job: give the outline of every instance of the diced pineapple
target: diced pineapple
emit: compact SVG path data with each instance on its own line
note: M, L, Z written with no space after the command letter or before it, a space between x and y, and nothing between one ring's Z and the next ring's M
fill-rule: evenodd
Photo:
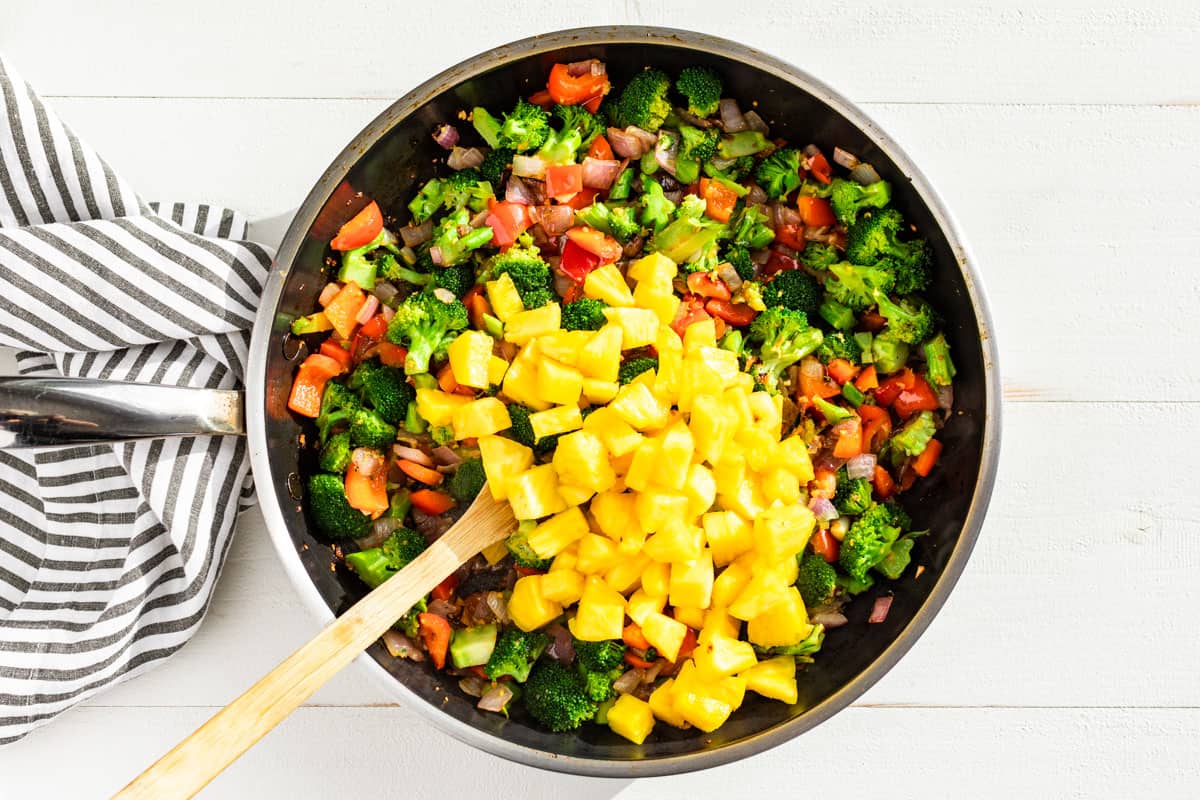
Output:
M643 440L643 436L621 419L611 408L601 407L592 412L584 421L583 429L599 436L610 453L615 457L620 457L633 452ZM587 382L585 378L585 394Z
M555 556L549 569L550 572L562 570L574 570L577 562L578 548L577 544L573 543Z
M706 642L699 644L693 656L698 677L704 681L714 681L742 672L755 666L758 662L757 656L752 646L747 642L714 633Z
M434 388L421 388L416 390L417 413L431 425L438 426L447 426L451 425L455 409L471 402L472 398L467 396L448 393Z
M551 570L541 577L541 592L543 597L548 600L565 606L578 602L582 595L585 580L584 575L572 569Z
M616 324L608 323L594 334L588 343L581 348L578 355L577 366L585 376L614 383L618 380L623 339L622 328Z
M592 533L585 533L580 540L576 570L586 575L601 574L614 567L623 560L622 554L618 551L616 542L606 536Z
M734 439L742 448L747 460L747 464L753 471L762 472L773 460L778 447L778 441L764 430L751 426L744 426L735 432Z
M735 511L745 518L750 519L755 518L765 510L767 505L757 481L746 480L738 486L733 494L718 493L718 505L725 509ZM717 479L720 486L720 477L718 473Z
M645 616L641 624L642 632L648 642L664 657L669 661L676 661L688 629L686 625L659 612L651 612Z
M732 386L741 372L737 354L731 351L716 347L702 346L692 351L687 357L700 360L711 370L721 378L720 388Z
M789 600L789 590L794 591L794 587L788 586L779 574L773 571L753 576L733 602L728 607L729 614L746 622L760 617L768 611Z
M751 524L734 511L717 511L703 514L702 523L715 566L720 567L730 563L741 554L751 551L755 547Z
M706 609L688 606L673 606L672 611L672 616L677 620L690 627L698 629L703 625L706 612Z
M504 340L521 345L525 344L535 337L556 331L560 328L561 312L559 304L552 302L538 308L524 311L514 314L505 322Z
M622 332L622 351L653 344L656 338L659 325L659 321L655 312L648 309L613 307L603 309L604 313L609 322L618 325Z
M499 356L494 355L489 357L488 364L488 381L490 386L496 386L501 385L505 376L509 366L509 362Z
M716 464L720 461L727 442L732 436L734 431L723 402L718 397L708 394L699 394L693 398L689 423L697 452L703 459L711 464Z
M645 439L633 453L629 466L624 476L624 482L630 489L640 492L645 491L652 481L657 464L660 443L658 439Z
M665 284L660 284L643 281L638 283L633 293L634 303L640 308L646 309L654 313L659 322L665 325L670 323L676 315L681 301L674 291L669 281Z
M715 606L706 612L704 623L697 638L699 643L705 643L713 636L718 635L733 639L739 639L741 622L728 614L727 609Z
M467 330L454 339L447 347L448 358L455 381L461 385L478 389L487 389L490 385L488 370L494 341L489 335L481 331Z
M806 484L814 478L814 471L806 445L800 436L796 435L784 439L775 450L776 465L787 470L797 477L799 482Z
M560 437L552 461L562 483L585 488L593 492L604 492L610 489L616 481L616 475L611 465L607 449L598 435L586 430L579 430Z
M529 546L539 558L545 559L554 557L576 541L589 534L589 526L581 510L577 507L570 507L555 514L549 519L539 524L528 534L527 541Z
M515 286L509 274L505 273L498 279L486 283L486 293L490 304L496 317L502 321L506 321L513 316L525 310L524 305Z
M574 485L559 483L559 492L567 506L579 506L586 502L594 495L594 491L585 487L573 486Z
M726 608L735 601L749 584L753 576L749 565L735 561L727 566L714 580L711 603L712 606Z
M667 600L664 596L658 596L648 593L643 586L632 594L627 603L627 615L640 626L650 613L661 613Z
M808 621L807 614L802 597L796 587L787 587L783 601L771 606L749 620L747 627L747 639L753 644L763 647L789 646L800 643L812 632L812 626Z
M677 267L673 261L661 253L652 253L641 258L631 264L628 268L627 273L630 279L637 281L664 282L669 282L674 278L678 271Z
M705 550L697 560L672 562L669 589L669 602L673 607L693 607L706 610L710 605L714 580L714 570L711 552Z
M636 494L635 508L641 530L647 533L651 533L687 523L694 517L688 516L688 500L685 495L672 493L655 489L649 489Z
M683 361L681 376L679 383L677 404L680 410L686 412L692 411L694 398L702 394L709 393L720 387L722 382L720 375L710 368L700 359L685 357Z
M690 430L684 420L680 419L668 427L662 434L657 469L653 478L654 482L669 489L682 490L686 483L694 452L694 441Z
M770 434L773 438L779 439L782 420L782 395L773 395L768 392L752 392L749 396L749 401L756 425Z
M638 527L635 505L636 498L633 494L605 491L597 494L593 499L588 509L602 532L613 540L620 540L627 531Z
M602 301L613 307L626 307L634 305L634 298L624 277L616 266L610 263L592 270L585 279L583 288L585 297L597 299Z
M592 339L593 333L589 331L571 331L559 330L538 337L536 341L538 352L543 356L569 366L577 366L580 350Z
M794 504L800 500L801 494L799 482L793 474L784 469L776 467L768 467L761 475L760 481L764 497L768 503L779 501L784 504Z
M715 324L711 318L690 325L685 329L683 344L685 354L689 354L703 347L716 347L716 333Z
M567 506L558 491L557 475L552 465L548 464L533 467L508 479L506 489L510 505L516 519L521 520L542 518L564 510Z
M687 480L684 486L685 493L689 499L689 513L694 516L704 513L712 507L716 497L716 484L711 470L702 464L694 463L689 466Z
M660 327L655 344L658 360L655 383L652 389L657 396L666 398L672 402L677 402L683 367L682 346L677 334L668 327Z
M459 440L490 435L511 427L512 423L505 405L495 397L484 397L456 407L453 412L452 423L455 438Z
M532 466L534 459L533 451L528 447L504 437L494 436L484 436L479 438L478 444L489 488L494 499L498 501L508 498L507 484L510 477L523 473Z
M589 403L599 405L606 404L614 398L619 388L619 384L614 381L604 381L594 378L583 378L583 395Z
M639 553L635 555L626 554L618 548L618 561L604 573L604 579L612 588L623 594L632 590L639 582L646 565L652 561L647 555Z
M506 558L510 554L504 541L500 541L488 546L481 551L482 554L489 565L495 565Z
M503 380L502 389L503 394L512 400L523 404L536 411L540 411L550 408L551 404L540 398L537 391L537 371L535 363L529 359L523 359L519 356L509 366Z
M669 592L670 563L666 562L652 561L644 569L641 578L642 589L656 597L661 597L665 600Z
M755 517L754 528L755 549L765 558L782 560L787 557L792 557L804 549L815 526L815 518L811 510L799 503L785 506L773 506Z
M651 693L648 703L656 718L672 726L683 729L691 726L675 708L675 694L674 689L675 679L671 678L666 681Z
M713 732L725 723L734 710L733 706L721 700L701 693L701 687L674 691L675 698L674 707L679 716L689 723L706 732Z
M578 370L554 360L547 358L540 362L537 373L537 393L545 401L561 405L577 405L583 389L583 376Z
M640 554L647 538L646 532L642 531L636 525L632 528L623 533L617 547L621 553L626 556L631 556Z
M742 672L740 676L746 680L746 688L760 695L790 704L796 703L798 699L798 690L796 676L796 662L793 656L784 655L762 661Z
M635 744L642 744L654 728L655 718L649 703L630 694L621 694L607 713L607 723L612 731Z
M616 412L621 419L638 431L656 430L664 426L669 419L670 407L658 398L642 383L635 382L620 388L616 396L609 406Z
M625 614L625 599L597 576L592 576L587 579L582 596L578 604L576 616L568 622L568 626L571 632L576 638L586 641L599 641L621 638Z
M703 547L703 529L689 523L680 522L663 529L646 540L642 550L655 561L666 562L690 561L700 557Z
M570 405L562 405L531 414L529 419L535 437L542 438L582 428L582 416L578 406Z
M548 599L543 595L541 584L544 576L538 575L524 576L517 580L507 606L509 615L513 622L524 631L532 631L547 624L562 614L562 606Z

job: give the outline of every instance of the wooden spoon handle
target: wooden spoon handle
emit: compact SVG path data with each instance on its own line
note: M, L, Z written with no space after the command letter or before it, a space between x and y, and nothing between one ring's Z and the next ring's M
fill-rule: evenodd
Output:
M392 626L408 609L481 549L504 538L511 530L512 517L506 503L494 503L487 488L459 522L402 570L375 589L175 747L113 797L125 800L136 798L191 798Z

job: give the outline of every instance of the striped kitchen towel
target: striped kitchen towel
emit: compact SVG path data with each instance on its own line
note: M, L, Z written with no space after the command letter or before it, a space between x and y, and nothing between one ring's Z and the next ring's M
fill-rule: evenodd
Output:
M155 665L180 648L196 630L208 606L238 511L254 500L245 441L236 437L194 437L112 445L0 452L0 744L12 742L79 701ZM18 369L28 375L60 375L211 388L237 388L244 371L250 332L271 252L245 240L246 220L230 210L198 205L146 203L46 107L6 60L0 60L0 346L19 348Z

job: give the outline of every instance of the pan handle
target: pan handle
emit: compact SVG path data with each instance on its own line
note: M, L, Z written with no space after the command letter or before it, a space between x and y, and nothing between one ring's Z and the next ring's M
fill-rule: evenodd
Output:
M0 449L80 445L193 435L241 435L245 434L243 397L240 391L179 387L77 378L38 378L0 377Z

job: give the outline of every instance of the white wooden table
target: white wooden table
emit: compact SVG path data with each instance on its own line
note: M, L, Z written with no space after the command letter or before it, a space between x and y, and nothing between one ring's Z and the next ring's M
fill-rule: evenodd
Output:
M789 59L842 89L892 132L943 194L974 246L996 318L1006 399L1001 469L991 510L973 560L946 608L911 654L857 704L810 734L745 762L693 775L633 782L572 778L516 766L460 745L391 701L352 666L211 786L206 797L548 797L607 798L744 797L753 789L816 797L1194 797L1200 794L1200 642L1195 623L1200 594L1200 501L1197 483L1200 312L1200 6L1191 0L1140 5L1077 0L1007 5L940 0L825 4L692 1L673 11L651 2L511 4L469 11L471 4L260 2L66 4L8 0L0 11L0 46L73 127L149 198L209 200L249 212L259 240L276 243L294 207L339 148L394 97L461 58L539 30L616 22L673 25L726 35ZM166 665L69 713L0 754L0 798L101 797L114 790L314 632L266 539L259 514L244 517L206 622L192 643Z

